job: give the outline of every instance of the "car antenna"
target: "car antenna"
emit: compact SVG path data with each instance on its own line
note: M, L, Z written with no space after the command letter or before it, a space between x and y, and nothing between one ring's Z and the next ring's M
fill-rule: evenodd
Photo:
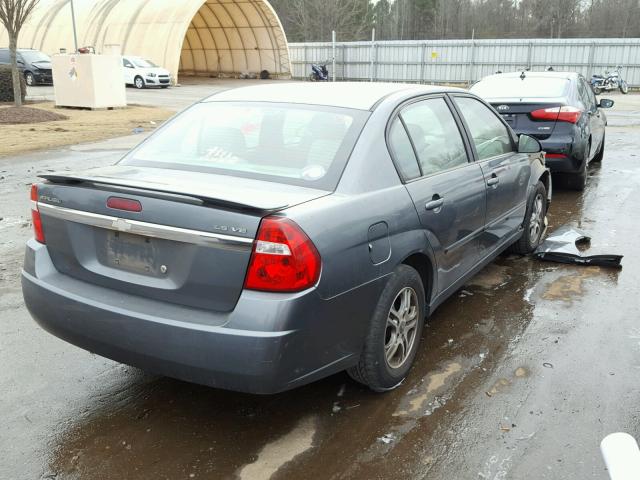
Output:
M525 70L524 72L523 70L520 76L520 79L523 80L526 78Z

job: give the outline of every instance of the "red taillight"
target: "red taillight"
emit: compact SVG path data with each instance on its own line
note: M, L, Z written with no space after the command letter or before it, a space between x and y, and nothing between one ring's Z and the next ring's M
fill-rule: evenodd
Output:
M553 153L546 153L545 156L545 158L567 158L567 155L563 154Z
M531 112L530 114L532 118L537 120L560 121L572 123L577 123L583 111L578 108L570 106L562 106L536 110Z
M136 200L118 197L109 197L106 204L108 208L136 212L142 212L142 206L140 202Z
M43 229L42 222L40 214L38 207L38 195L37 184L32 184L30 193L31 205L31 213L35 239L39 242L45 244L45 239Z
M284 217L266 217L261 222L254 246L245 282L245 289L276 292L293 292L300 291L313 286L319 278L321 267L321 259L317 250L309 238L296 223Z

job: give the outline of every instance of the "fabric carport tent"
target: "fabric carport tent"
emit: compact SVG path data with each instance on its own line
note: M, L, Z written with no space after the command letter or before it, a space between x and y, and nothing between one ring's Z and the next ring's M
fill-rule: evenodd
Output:
M236 75L247 72L254 74L266 69L272 77L289 78L291 70L286 36L276 13L267 1L260 0L74 0L79 47L92 46L97 53L108 52L113 45L124 54L144 57L170 70L176 79L178 73L193 75ZM19 48L32 48L54 55L64 48L68 52L74 52L70 0L41 0L21 32L18 43ZM0 28L0 47L8 44L7 32Z

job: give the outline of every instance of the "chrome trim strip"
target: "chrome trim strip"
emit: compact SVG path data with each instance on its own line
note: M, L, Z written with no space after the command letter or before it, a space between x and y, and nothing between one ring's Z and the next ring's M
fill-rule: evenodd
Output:
M214 233L144 222L61 207L39 202L38 206L41 213L55 218L111 230L186 243L215 247L248 250L252 249L253 239Z

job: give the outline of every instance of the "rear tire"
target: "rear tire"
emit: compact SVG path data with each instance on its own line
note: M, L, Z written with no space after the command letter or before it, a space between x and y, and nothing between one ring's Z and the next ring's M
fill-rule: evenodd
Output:
M587 165L586 160L583 164L580 172L569 175L567 179L567 187L572 190L578 191L582 191L586 188L587 170Z
M587 172L589 160L589 156L591 149L591 139L589 139L583 161L579 172L574 173L568 175L567 180L567 187L572 190L578 191L582 191L586 188L587 176Z
M544 232L547 207L547 193L545 185L540 180L528 200L527 207L523 224L524 231L520 239L510 247L510 251L517 254L524 255L532 253L540 244Z
M398 266L392 274L380 297L374 312L369 329L358 364L347 371L354 380L367 386L374 391L382 392L394 389L404 380L414 361L420 341L424 324L425 308L425 293L421 278L417 271L411 267L403 264Z
M592 160L592 162L596 162L600 163L602 161L604 153L605 147L605 140L606 138L604 134L603 137L600 148Z

